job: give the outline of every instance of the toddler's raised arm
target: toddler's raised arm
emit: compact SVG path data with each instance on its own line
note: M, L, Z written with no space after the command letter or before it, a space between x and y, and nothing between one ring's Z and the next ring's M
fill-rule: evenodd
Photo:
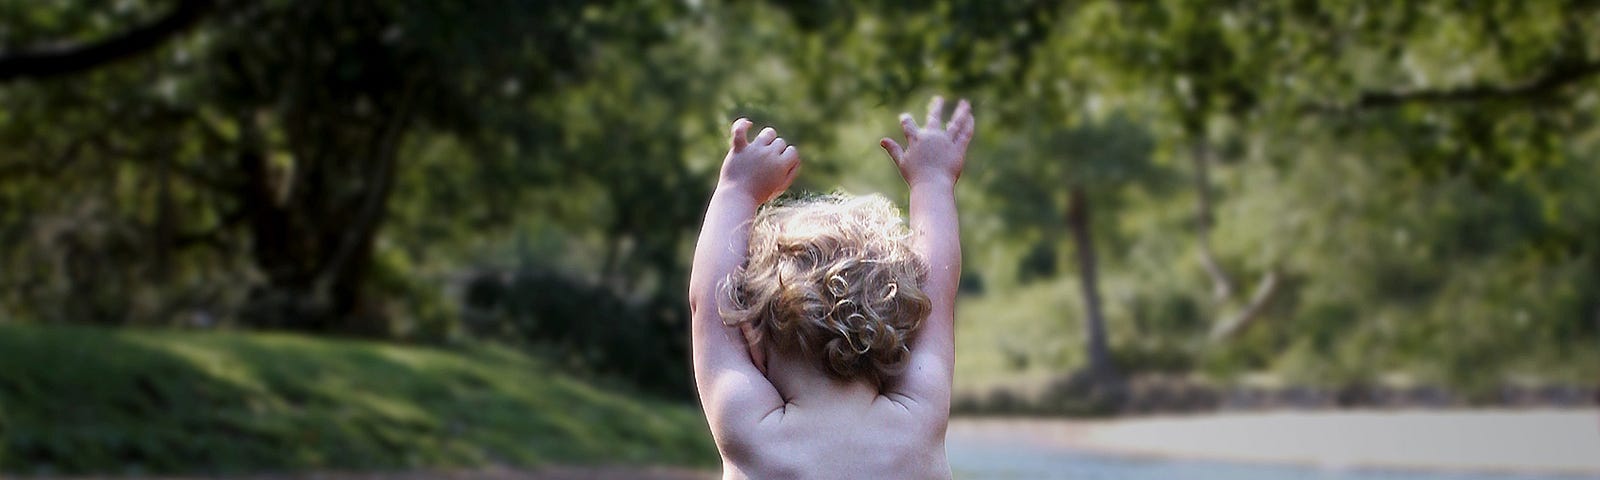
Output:
M799 158L794 148L769 128L762 130L753 141L746 140L751 121L741 118L732 125L731 146L722 166L717 187L710 201L694 255L689 288L693 365L697 388L714 435L721 436L742 426L753 425L767 414L784 404L779 394L752 361L745 338L739 328L725 325L718 309L720 285L747 257L748 227L758 206L785 190L798 173Z
M879 142L894 162L910 188L910 222L915 250L927 264L929 271L924 290L932 301L932 312L910 343L911 359L907 371L890 389L910 398L913 403L931 405L948 412L954 360L954 305L961 269L961 256L957 209L954 197L954 186L964 167L966 149L974 133L974 123L969 102L961 100L947 126L939 119L945 104L942 98L934 97L930 103L927 124L919 128L909 113L901 115L901 125L907 141L904 149L892 139L886 138Z

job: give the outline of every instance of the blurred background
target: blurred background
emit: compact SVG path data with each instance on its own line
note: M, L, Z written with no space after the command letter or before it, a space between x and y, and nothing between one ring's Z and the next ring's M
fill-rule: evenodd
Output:
M0 0L0 471L26 474L292 471L608 463L712 466L716 457L691 390L685 293L692 248L733 119L746 115L798 145L806 166L793 191L882 193L904 206L905 187L877 145L905 110L921 116L931 94L971 99L979 127L958 192L965 260L958 320L957 415L1093 416L1272 409L1574 407L1594 404L1600 358L1600 5L1582 1L1393 2L1389 1L824 1Z

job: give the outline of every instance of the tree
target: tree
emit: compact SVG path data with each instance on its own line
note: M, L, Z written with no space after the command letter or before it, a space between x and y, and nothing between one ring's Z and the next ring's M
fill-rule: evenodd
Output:
M1272 369L1347 378L1385 366L1444 357L1457 373L1479 361L1547 355L1504 345L1504 337L1542 338L1564 345L1596 336L1594 287L1600 278L1595 202L1581 179L1592 177L1599 48L1583 28L1600 20L1600 9L1590 2L1293 2L937 1L908 13L898 2L484 2L244 0L148 0L92 11L79 1L0 4L9 23L0 40L0 206L0 316L110 323L237 322L306 330L377 334L416 331L423 315L440 338L451 334L456 287L523 274L629 304L612 312L680 326L683 250L713 178L722 125L740 114L773 124L804 143L801 189L901 187L866 164L871 139L892 132L892 108L937 93L972 98L983 124L972 155L1008 161L972 166L985 195L962 197L972 223L973 274L998 275L1023 250L1052 283L1058 248L1074 245L1094 370L1114 362L1131 374L1149 352L1170 352L1213 370ZM1100 142L1143 135L1148 154L1095 152Z
M555 123L511 123L529 104L505 100L551 96L567 81L583 77L586 67L578 50L605 43L642 45L656 36L653 22L671 11L621 2L600 6L561 2L493 2L460 7L424 2L243 2L212 13L207 1L184 1L156 22L84 46L44 53L28 51L0 58L9 82L6 100L19 115L6 123L7 137L26 138L28 147L0 168L25 174L2 179L22 186L15 199L35 215L49 215L53 205L33 192L53 181L31 172L64 173L61 183L98 183L89 179L123 171L137 183L68 197L68 203L127 205L67 224L74 231L89 223L117 226L119 249L150 250L156 255L107 254L105 263L84 265L81 273L54 272L42 262L22 270L45 277L67 274L53 296L91 289L107 295L92 312L62 311L67 317L127 318L130 309L117 306L149 287L138 281L140 270L181 273L173 282L226 272L249 289L242 311L246 323L269 327L386 335L391 325L367 297L375 245L388 215L397 173L411 161L405 145L454 134L471 144L528 143L556 136L536 129L556 129ZM523 197L524 184L487 181L479 186ZM10 224L14 235L27 238L37 223L23 217ZM62 167L43 160L58 156L95 158ZM193 38L164 43L183 30L198 30ZM91 272L101 269L123 272L109 277ZM80 252L49 255L58 258L84 257ZM98 239L90 250L113 248ZM456 168L476 168L463 158ZM152 53L114 64L141 51ZM61 15L78 15L69 4Z
M1162 173L1152 161L1153 141L1138 124L1123 116L1115 115L1103 120L1085 119L1073 127L1059 126L1066 121L1041 118L1014 126L1024 131L1001 148L997 157L1008 160L981 167L976 173L983 183L987 194L996 197L1000 214L1012 227L1029 230L1046 241L1068 237L1074 246L1083 310L1087 364L1085 370L1090 377L1104 379L1118 376L1108 344L1100 284L1100 260L1096 250L1095 211L1110 216L1118 203L1117 196L1126 188L1134 184L1159 182Z

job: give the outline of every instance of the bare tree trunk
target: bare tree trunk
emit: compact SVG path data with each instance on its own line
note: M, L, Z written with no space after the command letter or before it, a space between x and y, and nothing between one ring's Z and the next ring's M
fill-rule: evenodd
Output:
M1111 360L1107 344L1104 318L1098 286L1097 261L1092 239L1089 207L1086 193L1083 186L1073 186L1069 191L1069 203L1066 220L1075 244L1086 317L1088 367L1087 371L1092 378L1101 379L1115 376L1115 370Z
M1278 288L1278 275L1276 270L1269 270L1258 283L1255 291L1246 306L1236 314L1217 323L1213 328L1210 334L1211 340L1216 341L1228 339L1240 333L1258 317L1266 305L1276 293Z
M1214 298L1220 301L1229 299L1236 288L1234 282L1216 259L1210 244L1210 234L1215 224L1209 172L1213 154L1212 148L1204 136L1203 129L1197 129L1192 145L1191 157L1195 171L1194 179L1197 198L1196 222L1197 246L1202 266L1212 281ZM1278 291L1278 273L1274 270L1269 270L1258 280L1254 292L1240 311L1217 322L1210 333L1211 340L1218 341L1233 337L1250 325Z
M1214 297L1219 300L1230 297L1234 289L1233 282L1215 259L1209 243L1210 232L1214 224L1209 174L1210 158L1212 153L1208 142L1202 137L1193 141L1191 158L1194 165L1195 173L1194 177L1197 196L1196 227L1198 249L1202 266L1212 280Z

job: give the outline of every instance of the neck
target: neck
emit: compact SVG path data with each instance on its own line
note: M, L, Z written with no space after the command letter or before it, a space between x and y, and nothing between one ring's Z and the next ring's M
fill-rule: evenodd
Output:
M830 375L818 364L796 351L787 351L783 349L771 349L767 356L767 376L787 403L799 403L811 398L828 397L831 403L844 398L857 398L870 401L880 394L879 388L864 379L848 380L839 379Z

